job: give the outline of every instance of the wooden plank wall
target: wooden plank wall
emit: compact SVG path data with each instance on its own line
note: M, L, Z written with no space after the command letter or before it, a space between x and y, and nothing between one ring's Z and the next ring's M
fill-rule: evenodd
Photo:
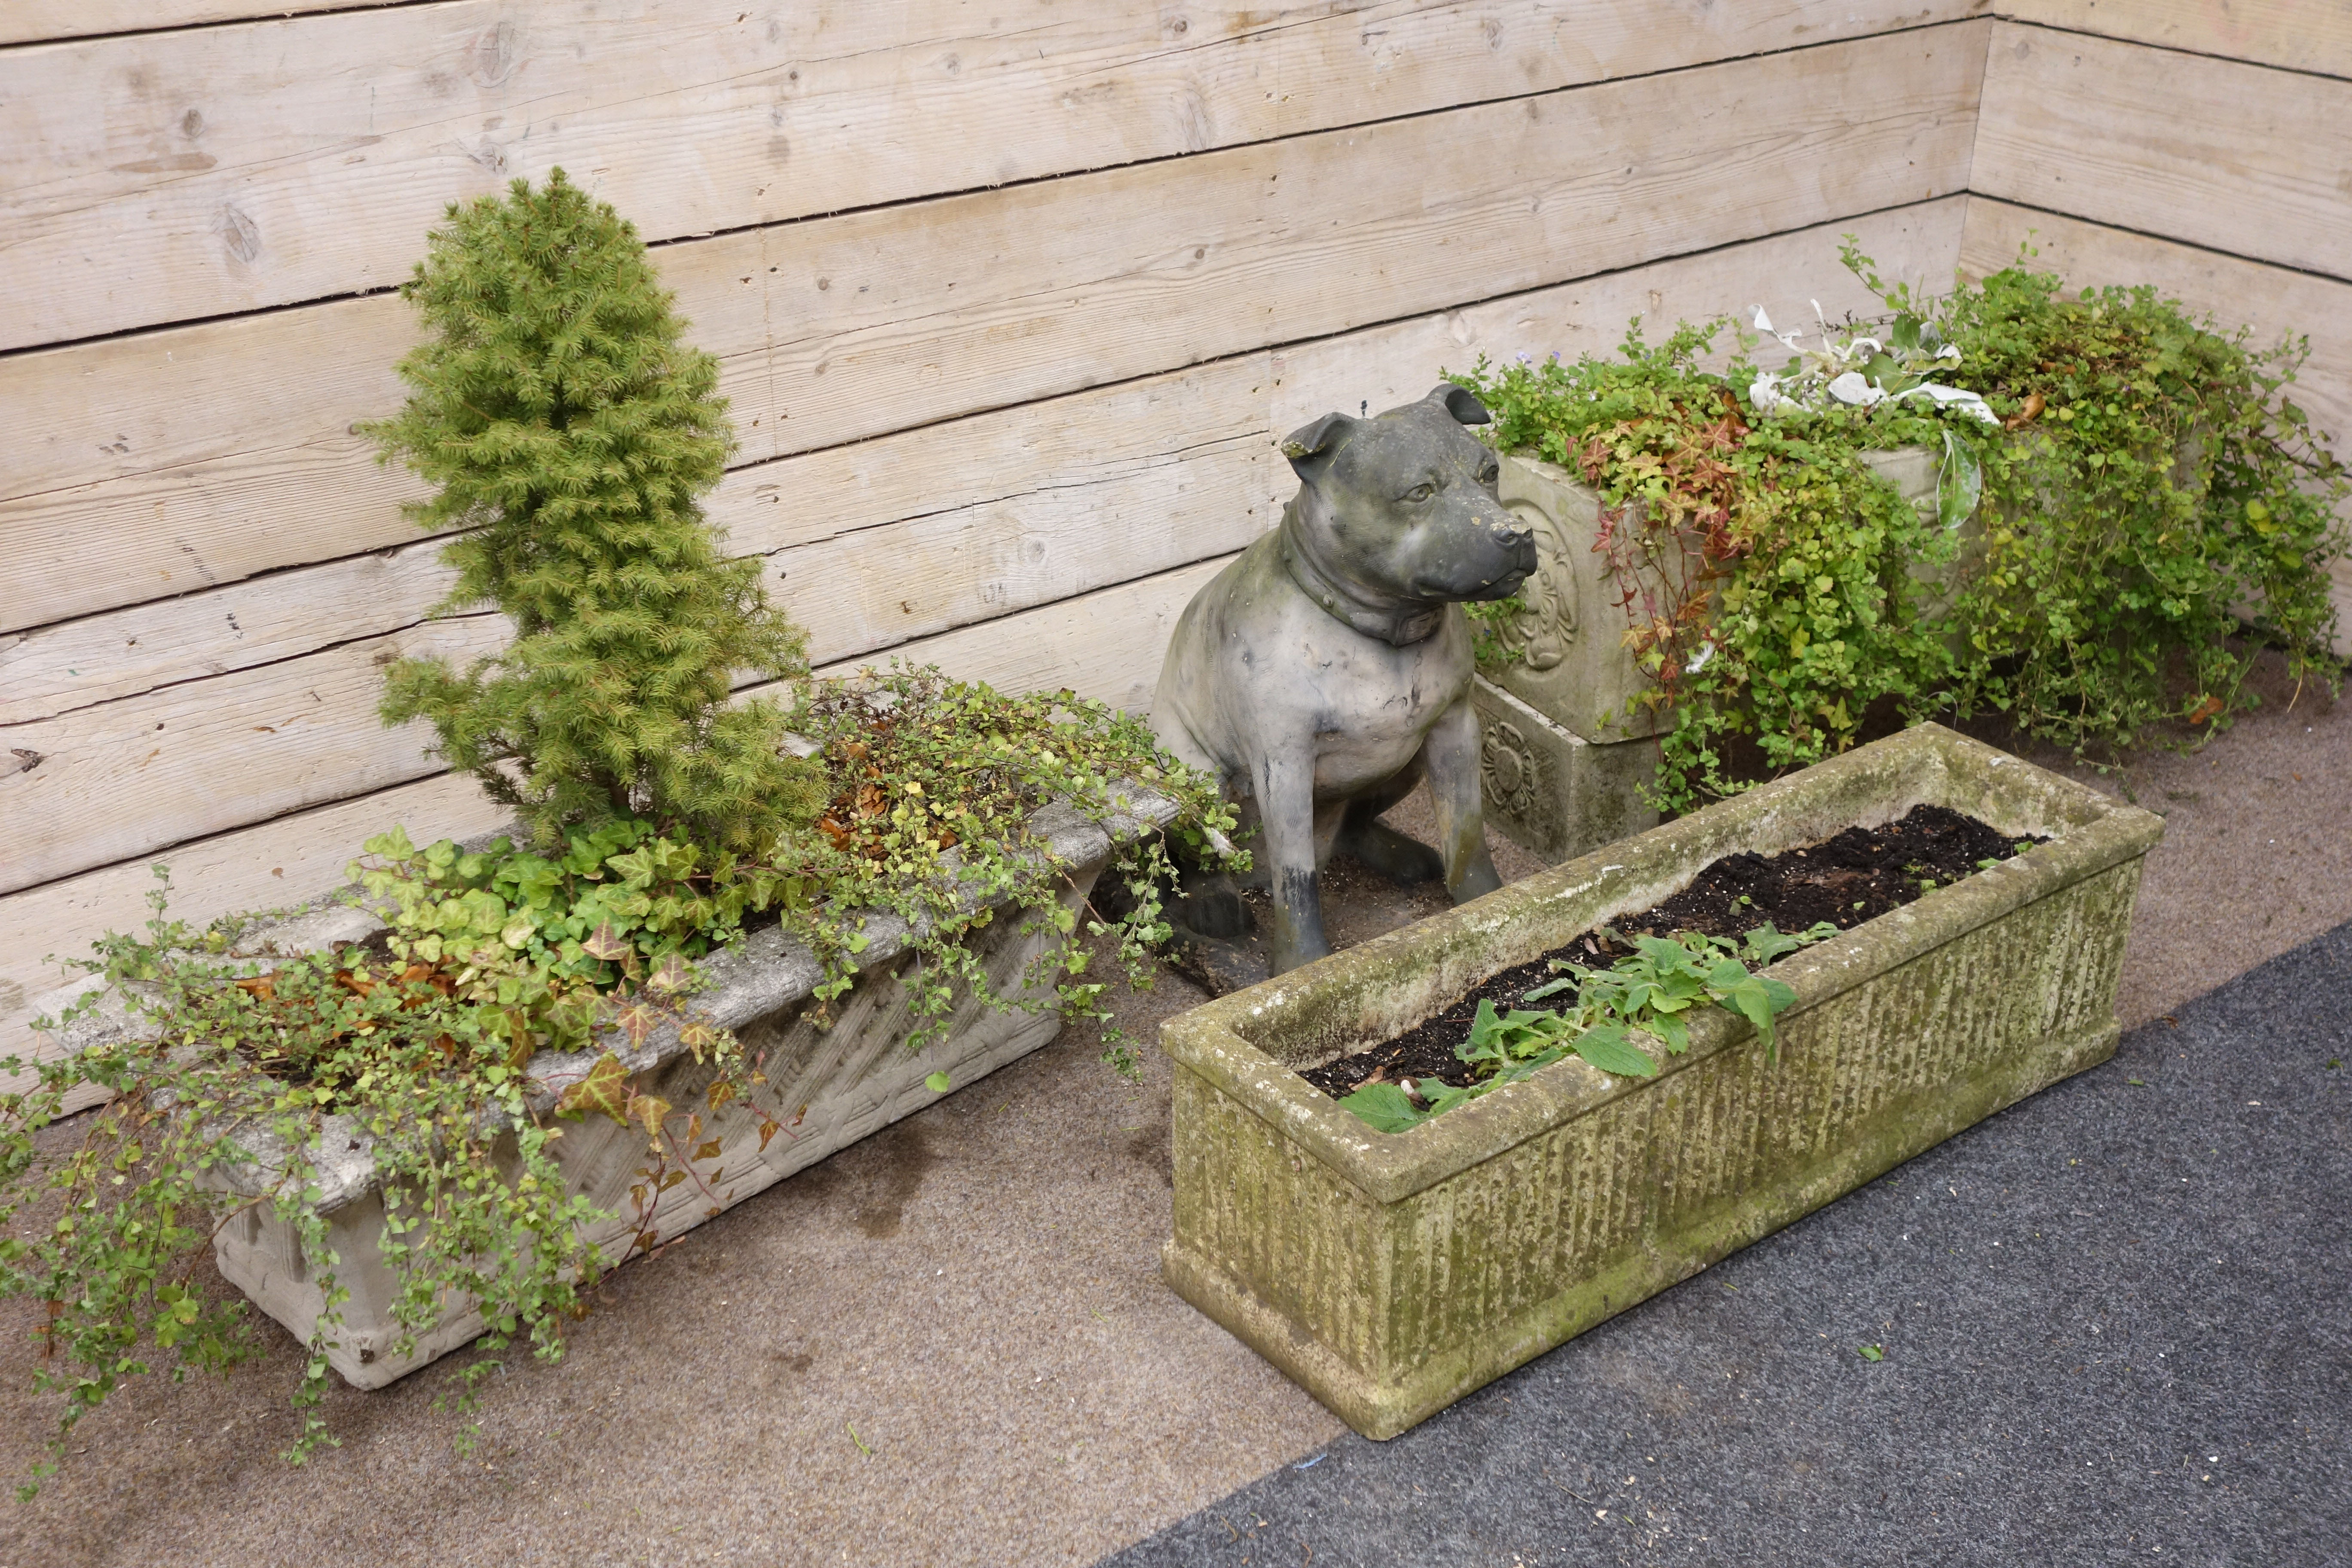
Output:
M393 294L445 204L561 164L636 220L732 397L742 447L710 510L835 668L897 654L1020 688L1065 683L1133 708L1146 703L1171 619L1200 582L1269 522L1292 483L1270 440L1329 407L1403 401L1477 356L1607 349L1634 312L1667 322L1770 300L1868 308L1832 259L1840 232L1924 285L2002 265L2027 237L2074 281L2153 281L2225 321L2313 339L2300 395L2323 427L2352 435L2352 192L2337 129L2352 120L2352 18L2331 0L1476 0L1262 7L917 0L892 6L674 0L20 0L0 16L0 184L12 221L0 289L0 1013L4 1053L64 954L142 918L151 862L170 862L188 916L294 901L333 884L362 837L396 820L423 835L480 831L494 814L373 710L381 663L402 652L494 647L495 617L430 618L445 574L397 509L415 489L350 432L398 404L392 367L413 331Z
M1636 311L1671 322L1771 299L1864 306L1833 261L1841 231L1923 284L1948 278L1959 252L1990 21L1988 0L1626 0L1080 7L1042 0L870 5L636 0L466 0L333 7L234 0L24 0L1 22L0 173L13 223L0 292L0 1040L21 1041L27 998L61 976L44 958L142 919L151 862L170 862L187 916L295 901L334 884L361 838L395 821L424 836L481 830L493 814L373 710L380 665L398 652L493 647L493 617L429 618L444 574L397 508L415 489L350 432L399 402L391 367L413 331L395 285L445 204L561 164L639 223L700 344L720 356L742 447L710 510L835 668L898 654L1020 688L1065 683L1131 707L1146 703L1172 617L1204 576L1269 523L1293 482L1271 439L1329 408L1402 402L1480 355L1607 348Z
M2352 8L2332 0L2006 0L1990 38L1962 255L1962 271L1976 278L2009 263L2025 242L2073 283L2152 282L2226 326L2249 325L2263 344L2307 334L2312 353L2294 395L2343 453L2352 452ZM2336 565L2339 653L2352 653L2352 562Z

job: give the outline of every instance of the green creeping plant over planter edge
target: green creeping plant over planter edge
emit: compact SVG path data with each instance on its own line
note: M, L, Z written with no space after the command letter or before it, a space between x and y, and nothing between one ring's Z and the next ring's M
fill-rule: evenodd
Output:
M37 1388L64 1397L44 1477L79 1420L152 1365L224 1371L257 1352L239 1302L201 1289L197 1262L232 1223L285 1226L296 1281L318 1291L290 1460L332 1440L317 1413L347 1302L320 1195L359 1162L381 1191L395 1361L465 1301L479 1309L486 1353L453 1376L461 1410L517 1335L551 1360L606 1258L583 1234L635 1228L622 1255L653 1246L645 1195L626 1222L569 1189L554 1145L583 1117L642 1131L651 1196L700 1177L722 1112L769 1145L761 1063L693 1005L700 959L771 919L814 960L806 1022L828 1027L864 954L908 953L887 973L904 1007L887 1027L910 1048L945 1034L962 1002L1109 1024L1082 937L1108 937L1134 984L1149 986L1161 889L1173 879L1163 835L1129 813L1133 795L1203 862L1222 863L1234 818L1213 781L1164 754L1140 722L1066 691L1009 696L925 668L807 682L803 633L763 599L757 560L726 560L699 508L732 443L711 357L693 349L632 227L556 173L450 209L404 294L422 314L427 340L401 363L408 403L369 432L437 488L415 521L460 531L443 552L458 580L445 610L494 605L514 624L512 644L466 669L407 659L387 671L386 721L429 720L444 758L518 811L528 843L416 845L397 827L369 840L350 909L315 911L345 939L288 956L239 958L240 919L197 931L157 910L143 937L110 934L81 965L101 981L36 1025L78 1042L34 1065L35 1089L0 1095L0 1294L47 1305ZM1120 918L1097 918L1053 844L1101 842L1131 895ZM675 1047L711 1075L673 1106L621 1062ZM68 1149L46 1147L68 1093L88 1081L111 1092ZM782 678L780 696L734 702L737 671ZM1031 954L996 985L976 946ZM1106 1027L1106 1058L1132 1074L1132 1053ZM60 1211L44 1228L11 1229L37 1205ZM569 1061L541 1082L530 1067L543 1052Z
M2285 391L2307 349L2302 339L2258 353L2141 287L2061 294L2058 279L2020 264L1933 300L1885 282L1848 240L1842 258L1886 302L1892 320L1874 332L1822 322L1822 347L1803 350L1793 331L1772 334L1795 353L1776 371L1748 357L1766 339L1737 328L1739 348L1722 374L1700 368L1727 321L1682 326L1654 348L1634 321L1617 360L1488 365L1458 377L1494 412L1493 444L1568 467L1600 491L1605 522L1598 549L1624 598L1624 642L1654 684L1639 700L1671 712L1653 794L1675 811L1749 786L1726 771L1724 742L1745 737L1777 773L1850 747L1871 704L1888 700L1908 718L1994 710L2082 755L2163 741L2170 725L2221 726L2259 700L2243 684L2254 655L2242 631L2284 648L2294 678L2336 680L2328 569L2348 548L2336 511L2351 489L2343 467ZM1941 454L1937 507L1923 518L1859 459L1863 452L1916 445ZM1472 608L1491 627L1518 613L1509 601ZM1513 658L1488 634L1482 658Z

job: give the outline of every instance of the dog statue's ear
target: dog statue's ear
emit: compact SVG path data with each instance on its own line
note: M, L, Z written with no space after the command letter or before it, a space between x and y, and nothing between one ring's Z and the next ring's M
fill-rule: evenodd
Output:
M1355 423L1349 416L1335 412L1324 416L1288 436L1279 445L1279 448L1303 478L1307 477L1309 470L1325 466L1343 444L1345 436Z
M1492 420L1489 412L1480 400L1467 389L1456 384L1445 383L1435 387L1424 400L1439 404L1459 423L1465 425L1483 425Z

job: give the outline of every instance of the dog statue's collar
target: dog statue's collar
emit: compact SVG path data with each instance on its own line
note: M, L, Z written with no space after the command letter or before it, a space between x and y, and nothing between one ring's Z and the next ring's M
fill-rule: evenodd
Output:
M1421 642L1434 634L1442 623L1444 605L1381 595L1374 600L1326 573L1297 538L1292 512L1286 507L1284 522L1277 531L1276 549L1281 563L1297 586L1315 604L1358 632L1400 647Z

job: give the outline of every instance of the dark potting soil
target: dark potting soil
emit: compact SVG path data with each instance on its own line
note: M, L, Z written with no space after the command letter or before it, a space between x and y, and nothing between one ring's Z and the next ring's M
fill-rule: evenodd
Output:
M1820 843L1766 857L1745 851L1713 861L1683 890L1651 909L1616 921L1612 929L1625 937L1695 932L1737 940L1768 921L1783 932L1797 932L1825 921L1845 931L1976 872L1986 859L2006 859L2042 838L2010 839L1974 817L1940 806L1923 805L1882 828L1851 827ZM1454 1052L1467 1037L1481 1000L1492 1000L1500 1011L1518 1005L1525 993L1557 977L1549 961L1557 958L1598 969L1633 951L1591 931L1537 959L1499 973L1425 1022L1387 1041L1301 1074L1336 1100L1370 1082L1428 1078L1464 1087L1473 1081L1472 1070ZM1555 1007L1572 1000L1564 994L1546 1000Z

